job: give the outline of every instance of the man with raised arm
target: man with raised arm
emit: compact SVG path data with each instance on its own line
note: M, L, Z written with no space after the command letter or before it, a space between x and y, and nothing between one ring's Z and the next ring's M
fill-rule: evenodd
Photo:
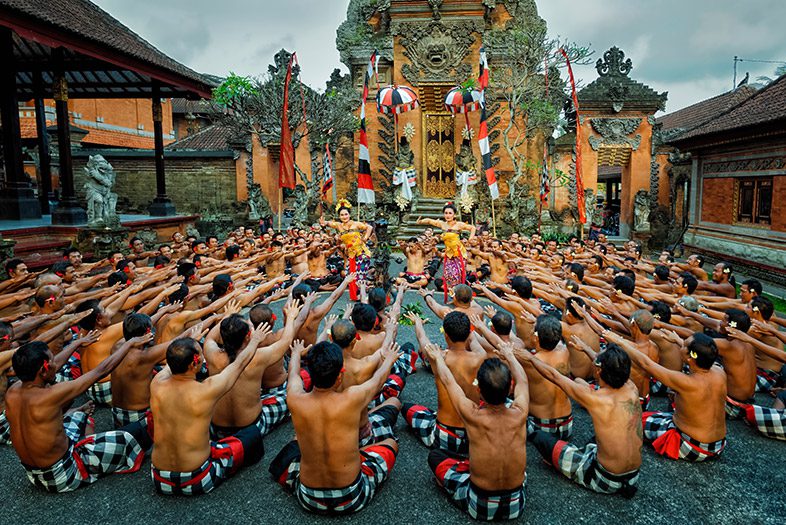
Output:
M690 373L670 370L656 363L638 350L636 346L613 332L607 331L602 334L607 341L615 343L627 353L633 362L663 384L675 392L673 413L659 412L645 412L642 416L644 440L650 443L657 453L671 459L680 459L692 462L699 462L718 457L726 447L725 403L727 392L727 378L723 368L714 364L719 354L714 340L705 334L696 333L683 342L684 358Z
M268 333L267 324L254 331L247 345L222 372L198 382L196 376L203 366L202 350L198 342L190 338L175 339L169 346L166 353L167 367L157 374L151 385L151 408L155 431L151 470L155 489L159 494L198 495L208 493L235 474L241 467L257 463L264 455L263 438L257 428L249 427L232 436L216 442L210 440L209 428L217 402L229 392L255 355L259 344Z
M269 470L273 476L286 490L294 493L301 506L308 511L338 515L354 513L366 507L393 467L398 451L396 439L389 438L373 445L360 448L358 442L358 431L361 413L381 388L398 356L396 345L388 341L381 351L382 359L374 375L366 382L342 390L344 367L342 351L336 344L324 341L312 346L307 356L313 389L306 393L300 374L301 353L304 349L301 341L293 347L289 370L287 396L297 439L284 447L272 463Z
M54 358L45 343L35 341L25 344L14 353L12 360L13 369L20 381L10 387L6 395L6 413L10 427L12 443L31 483L50 492L67 492L95 482L100 476L112 473L131 472L138 470L144 457L143 448L148 439L146 431L137 423L118 430L91 435L86 439L89 418L94 408L92 402L63 414L67 407L94 383L117 367L131 347L147 343L153 337L147 336L130 340L96 367L72 381L55 383L55 374L76 348L94 343L98 338L98 334L91 332L73 342Z
M322 303L317 306L310 306L305 322L303 324L297 332L296 339L303 340L306 345L312 345L316 341L319 327L322 320L329 312L350 284L356 278L356 273L348 273L341 283ZM304 284L300 284L300 278L309 275L304 273L295 282L290 292L290 297L304 301L307 295L312 292L312 288Z
M578 484L596 492L608 494L618 493L628 498L633 497L637 491L642 445L641 410L635 385L629 380L631 360L617 345L610 344L603 353L597 355L594 364L598 369L598 389L593 388L582 379L571 380L549 365L537 359L526 351L516 351L516 358L527 362L546 379L556 385L588 411L592 419L596 442L588 444L582 448L541 431L531 433L529 438L547 462L551 463L559 472ZM584 344L579 338L573 335L573 341Z
M445 362L445 352L435 345L428 345L424 350L432 364L435 376L443 383L450 399L463 423L469 439L469 455L467 460L455 459L441 449L432 450L428 457L428 463L439 485L448 493L454 504L477 520L515 519L520 516L525 507L526 461L526 423L529 401L527 377L514 355L512 344L506 342L500 346L500 358L486 359L477 371L476 381L480 396L480 403L469 399ZM511 407L505 406L513 383L515 387Z

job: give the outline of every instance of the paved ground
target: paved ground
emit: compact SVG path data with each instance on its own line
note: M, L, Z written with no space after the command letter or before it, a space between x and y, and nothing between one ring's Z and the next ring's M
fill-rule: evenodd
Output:
M519 523L628 523L659 524L672 522L742 524L783 524L786 505L785 443L762 438L740 422L730 422L729 427L729 445L719 461L696 465L665 460L645 447L640 489L632 501L616 496L601 496L572 484L544 465L534 447L528 446L528 506ZM6 447L0 448L0 485L3 489L3 513L11 523L78 523L95 522L132 523L253 522L266 524L325 523L339 520L308 515L272 481L267 469L276 452L293 436L292 423L286 423L266 438L267 454L260 463L244 471L209 495L197 498L164 498L153 493L148 460L136 474L110 476L89 487L64 495L46 494L30 485L13 451ZM403 420L399 418L400 456L391 477L369 508L357 515L340 519L345 523L465 523L471 521L448 502L434 485L426 462L427 450L405 430ZM436 398L433 376L421 370L409 380L403 396L404 401L418 401L434 407ZM584 410L576 408L575 443L586 443L592 436L591 424ZM97 413L98 430L109 429L108 409ZM399 342L414 341L413 328L401 326ZM431 340L440 341L439 324L426 324ZM409 292L405 302L420 301L419 295ZM664 399L656 399L656 407L665 407ZM760 397L759 402L770 403L766 397Z

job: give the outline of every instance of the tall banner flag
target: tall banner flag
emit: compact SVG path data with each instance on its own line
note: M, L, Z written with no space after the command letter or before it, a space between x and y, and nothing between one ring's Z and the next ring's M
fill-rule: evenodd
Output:
M581 224L586 224L587 220L585 205L585 196L582 175L581 135L581 127L579 115L579 106L575 79L568 55L562 47L560 51L566 61L572 90L572 97L574 109L576 113L576 155L575 178L577 202L577 206L579 214L579 219Z
M489 85L489 71L485 47L480 47L480 71L478 81L481 94L481 101L480 126L478 142L482 158L482 164L489 187L492 200L499 199L499 191L495 172L491 161L490 146L488 138L488 128L486 112L485 88Z
M325 144L325 152L323 158L323 181L322 190L321 190L323 199L324 199L328 191L332 188L333 184L333 178L332 161L329 149L329 144Z
M358 203L375 204L375 197L370 165L370 156L368 148L368 141L366 129L365 108L369 90L369 85L372 77L377 69L378 61L377 51L374 51L371 56L365 76L360 116L359 146L358 159L358 180L357 187Z
M294 189L296 181L295 178L295 155L288 118L289 87L291 82L294 53L290 58L287 69L284 87L283 104L281 124L281 138L279 168L279 188L285 188Z

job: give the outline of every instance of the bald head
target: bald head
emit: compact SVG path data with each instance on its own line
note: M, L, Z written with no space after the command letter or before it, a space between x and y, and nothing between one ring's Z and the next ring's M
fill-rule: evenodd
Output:
M35 299L36 303L39 307L43 307L48 302L52 304L56 303L56 298L60 296L61 291L60 287L55 285L45 285L38 289L35 295Z
M456 303L463 305L469 305L472 300L472 289L468 286L463 284L459 284L453 288L454 292L454 299Z
M632 314L631 319L638 327L641 332L646 335L650 334L653 328L654 324L654 317L650 311L644 310L637 310Z
M38 276L34 282L34 287L38 289L43 286L52 285L60 285L62 282L62 278L56 274L51 272L47 272Z
M349 348L356 339L357 330L353 322L343 319L342 319L335 322L331 328L331 335L333 342L343 349Z

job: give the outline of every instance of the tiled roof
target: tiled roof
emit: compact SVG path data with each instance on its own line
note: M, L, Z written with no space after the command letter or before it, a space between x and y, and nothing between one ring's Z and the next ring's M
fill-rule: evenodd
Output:
M170 151L226 151L231 149L228 143L230 136L230 132L228 128L214 124L207 127L193 134L183 138L167 146L166 149Z
M702 125L715 118L748 99L758 91L756 87L746 85L733 90L657 118L656 122L662 125L663 132L678 129L691 130Z
M205 100L190 100L183 98L173 98L171 101L173 114L212 114L221 110L212 102Z
M740 104L714 119L678 137L677 142L707 135L776 123L780 121L784 122L783 130L786 130L786 74L756 93Z
M82 143L98 146L116 147L134 149L154 149L154 139L151 137L146 137L110 130L90 129L88 134L82 139Z
M69 48L83 46L91 47L100 53L103 60L110 61L114 58L122 63L125 56L133 62L147 64L153 76L157 74L173 80L180 79L181 86L209 96L213 81L187 67L163 53L99 7L88 0L0 0L0 25L7 25L13 28L19 26L30 30L34 36L39 33L52 35L52 44L45 40L45 45L64 45ZM62 42L75 42L74 46Z

